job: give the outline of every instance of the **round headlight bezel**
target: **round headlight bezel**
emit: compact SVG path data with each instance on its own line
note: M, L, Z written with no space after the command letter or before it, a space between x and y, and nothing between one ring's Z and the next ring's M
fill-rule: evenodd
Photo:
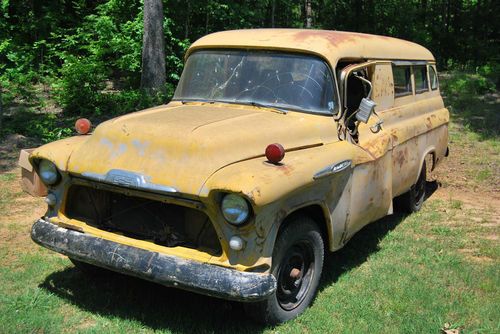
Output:
M222 199L220 207L223 215L226 221L235 226L242 226L248 222L251 212L251 207L248 201L243 197L239 195L230 193L225 195ZM231 212L228 210L240 210L240 213L235 212Z
M55 164L49 160L43 159L39 161L38 166L38 174L43 183L49 186L51 185L55 185L60 179L60 174Z

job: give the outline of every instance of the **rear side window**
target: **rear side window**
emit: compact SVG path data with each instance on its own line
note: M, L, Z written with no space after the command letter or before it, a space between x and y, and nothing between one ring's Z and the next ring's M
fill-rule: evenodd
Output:
M436 71L433 66L429 66L430 72L429 70L430 79L431 89L434 90L438 89L439 85L438 84L438 80Z
M393 66L394 89L395 97L403 96L407 95L412 94L411 71L409 66Z
M414 66L415 86L416 93L420 93L427 92L429 89L427 74L427 66Z

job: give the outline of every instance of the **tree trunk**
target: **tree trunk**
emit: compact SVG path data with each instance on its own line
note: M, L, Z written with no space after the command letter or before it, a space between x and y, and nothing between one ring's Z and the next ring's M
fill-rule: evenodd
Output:
M312 13L311 0L306 0L305 3L306 24L306 26L307 30L308 29L312 28Z
M2 96L2 90L0 86L0 132L2 129L3 111Z
M209 20L210 8L211 7L207 6L206 11L205 29L205 34L208 34L209 30Z
M189 34L190 18L190 9L191 11L190 1L188 0L186 2L187 6L187 10L185 22L185 32L184 39L188 39L189 38Z
M166 78L165 55L165 50L163 28L163 7L162 0L144 0L144 29L143 38L142 61L141 88L148 90L157 90L161 91L165 88Z
M274 0L272 0L271 5L271 27L274 28L275 26L275 13L276 1Z

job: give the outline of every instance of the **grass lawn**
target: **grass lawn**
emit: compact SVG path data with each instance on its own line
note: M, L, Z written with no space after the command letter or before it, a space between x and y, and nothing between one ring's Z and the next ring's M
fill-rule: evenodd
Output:
M67 258L38 246L29 239L31 223L44 212L44 200L26 195L20 189L18 168L4 168L0 175L0 270L0 333L109 333L137 332L142 333L232 333L442 333L444 328L453 333L500 333L500 250L498 237L500 223L499 170L500 148L496 134L487 136L467 126L457 117L451 128L451 156L434 174L438 181L428 183L429 196L421 212L407 216L396 214L373 223L358 233L344 249L327 257L319 293L313 306L297 319L276 327L262 327L247 320L241 305L174 289L113 273L100 277L89 277L76 270ZM10 159L3 152L0 159Z

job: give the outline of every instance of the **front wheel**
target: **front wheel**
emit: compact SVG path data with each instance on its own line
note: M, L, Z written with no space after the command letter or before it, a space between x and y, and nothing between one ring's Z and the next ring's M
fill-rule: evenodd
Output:
M277 279L277 290L264 301L245 304L246 312L257 321L269 324L277 324L294 318L303 312L311 303L316 295L324 260L324 243L318 226L312 219L302 216L297 216L287 223L279 234L275 244L272 261L273 265L271 272Z

